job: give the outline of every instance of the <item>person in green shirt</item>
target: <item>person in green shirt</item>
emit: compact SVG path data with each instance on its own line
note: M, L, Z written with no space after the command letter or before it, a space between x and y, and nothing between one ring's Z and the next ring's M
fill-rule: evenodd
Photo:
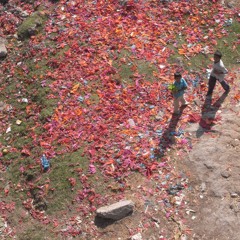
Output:
M174 80L175 80L173 84L173 89L172 89L174 101L174 114L179 114L180 102L181 104L181 106L187 106L188 104L184 97L185 90L186 90L188 86L187 83L184 78L183 79L181 73L177 72L175 72L174 75Z

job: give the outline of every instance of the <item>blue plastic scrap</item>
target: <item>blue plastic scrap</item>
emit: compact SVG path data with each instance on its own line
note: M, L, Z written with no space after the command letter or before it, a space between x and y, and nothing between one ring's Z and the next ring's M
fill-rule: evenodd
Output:
M80 96L78 97L78 101L82 103L84 101L84 97Z
M198 76L193 80L192 81L193 87L197 87L200 81L200 78Z
M46 157L44 153L42 157L41 156L41 160L42 166L44 171L47 171L48 170L50 166L50 162L49 161Z
M175 184L177 185L173 186L170 187L166 190L168 194L172 195L176 195L179 191L184 189L184 186L181 184Z
M185 132L181 129L178 130L180 131L174 131L170 132L170 136L180 136Z

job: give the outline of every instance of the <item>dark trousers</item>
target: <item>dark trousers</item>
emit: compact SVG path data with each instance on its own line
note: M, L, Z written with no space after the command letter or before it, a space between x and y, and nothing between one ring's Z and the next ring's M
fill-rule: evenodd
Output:
M207 95L211 95L213 92L214 88L216 84L217 79L215 77L211 76L210 76L208 84L208 90ZM228 84L223 80L224 81L220 82L221 85L225 91L229 91L230 88Z

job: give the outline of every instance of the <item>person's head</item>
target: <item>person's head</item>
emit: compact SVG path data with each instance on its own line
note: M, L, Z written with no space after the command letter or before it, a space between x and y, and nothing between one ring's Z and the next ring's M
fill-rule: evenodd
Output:
M181 80L182 76L180 72L176 72L175 71L174 76L175 81L179 82Z
M214 53L214 62L219 62L222 57L222 53L218 50Z

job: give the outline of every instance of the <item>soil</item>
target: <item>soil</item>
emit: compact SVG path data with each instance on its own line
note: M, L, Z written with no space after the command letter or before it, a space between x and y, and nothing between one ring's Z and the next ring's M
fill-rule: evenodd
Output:
M210 132L206 132L197 124L193 124L188 130L197 141L194 146L188 157L183 164L192 173L190 178L193 190L189 197L191 199L189 208L193 210L188 219L188 224L192 231L192 239L207 240L225 240L229 239L234 240L238 240L240 235L239 223L240 217L240 183L239 185L240 176L240 103L236 106L231 106L227 98L222 107L221 111L222 122L213 127ZM215 107L209 109L208 115L211 115ZM227 96L229 99L231 96Z
M191 171L191 184L193 187L193 191L191 194L191 206L189 206L194 212L189 217L188 225L193 229L193 239L217 239L221 240L230 239L235 240L239 239L240 233L239 225L240 215L240 165L239 159L240 151L240 106L231 111L229 110L222 114L223 120L221 125L217 125L212 133L204 135L194 147L185 163L187 168ZM194 132L196 130L190 129Z

